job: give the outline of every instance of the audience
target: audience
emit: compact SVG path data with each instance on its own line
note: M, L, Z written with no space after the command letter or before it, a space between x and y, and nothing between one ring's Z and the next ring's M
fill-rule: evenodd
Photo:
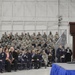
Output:
M8 34L5 32L2 36L0 42L0 72L4 71L2 70L5 69L5 71L10 72L11 72L13 66L14 71L17 71L17 69L38 69L42 67L43 66L45 66L46 69L47 66L51 66L51 63L55 62L55 51L54 44L58 41L59 37L58 33L57 31L55 35L53 35L51 31L48 36L45 32L44 32L43 36L39 31L37 35L34 33L31 35L28 33L23 34L25 33L23 33L20 35L19 36L17 32L14 36L12 33ZM71 61L71 58L72 52L69 48L65 49L64 47L60 45L60 46L57 50L56 52L57 62L66 62ZM69 58L69 59L67 58L68 56Z

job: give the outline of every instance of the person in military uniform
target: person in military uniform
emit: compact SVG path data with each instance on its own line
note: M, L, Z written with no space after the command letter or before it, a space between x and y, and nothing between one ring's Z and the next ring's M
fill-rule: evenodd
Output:
M59 40L59 35L57 31L54 37L55 42L57 42L58 38Z
M42 38L47 39L47 36L45 32L44 33L42 37Z
M36 39L35 37L32 41L32 46L36 47L36 42L35 44Z
M4 52L2 52L2 48L0 48L0 71L2 74L4 67L5 69L5 62L6 56Z
M52 41L53 41L53 36L52 32L50 32L47 39L48 39Z
M46 50L43 50L42 57L44 61L45 67L46 68L47 68L48 62L48 56L45 51Z

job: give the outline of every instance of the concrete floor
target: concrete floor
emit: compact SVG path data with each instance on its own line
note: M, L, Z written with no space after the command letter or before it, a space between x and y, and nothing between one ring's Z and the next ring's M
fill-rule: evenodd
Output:
M7 73L9 72L3 73L1 74L0 72L0 75L50 75L50 72L51 68L49 66L48 68L44 69L46 68L37 69L27 70L23 70L19 71L19 70L16 72L12 71L14 72Z

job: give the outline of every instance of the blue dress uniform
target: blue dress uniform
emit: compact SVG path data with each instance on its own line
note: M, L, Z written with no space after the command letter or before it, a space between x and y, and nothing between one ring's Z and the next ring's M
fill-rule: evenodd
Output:
M3 63L2 58L2 53L0 53L0 72L2 72L2 61Z
M2 62L3 66L2 64L4 70L5 68L5 66L6 54L5 52L2 52L2 56L3 64Z
M5 64L6 54L4 52L1 52L0 55L0 72L3 72L1 71L5 68Z
M57 62L61 62L61 58L60 58L62 55L62 49L60 48L58 48L56 52Z

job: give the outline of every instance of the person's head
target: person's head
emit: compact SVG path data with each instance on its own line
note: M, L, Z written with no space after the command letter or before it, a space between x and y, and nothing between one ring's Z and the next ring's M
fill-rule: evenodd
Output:
M62 46L63 49L66 49L64 48L66 47Z
M32 34L35 36L35 33Z
M45 50L43 50L43 54L45 54Z
M51 35L52 34L51 30L49 34Z
M0 53L2 53L2 48L0 48Z
M66 48L69 49L69 47Z
M18 52L16 49L15 52Z
M13 53L14 50L14 47L10 47L10 49Z
M32 53L35 54L35 50L32 50Z
M40 32L37 33L40 35Z
M28 50L29 53L31 53L31 50Z
M25 55L27 52L27 50L24 50Z
M10 52L9 51L7 47L6 49L6 53Z
M46 34L46 32L43 33Z
M38 50L38 55L40 52L40 50Z
M62 48L62 45L60 45L59 48Z
M58 35L58 32L56 32L56 35Z
M34 49L34 46L31 47Z

